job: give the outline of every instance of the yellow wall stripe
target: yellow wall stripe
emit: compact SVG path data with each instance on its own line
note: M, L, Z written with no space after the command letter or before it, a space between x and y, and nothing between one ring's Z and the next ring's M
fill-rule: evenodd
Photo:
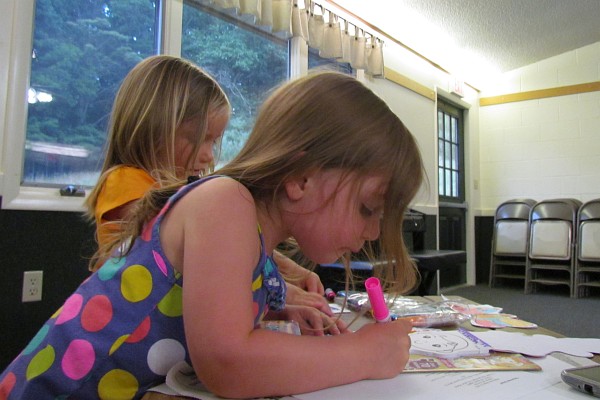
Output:
M482 97L479 101L480 106L485 106L502 104L507 103L538 99L583 93L596 91L600 91L600 81L574 85L545 89L515 93L489 97Z
M386 79L395 83L408 89L433 101L436 101L436 96L435 91L427 87L416 82L392 69L385 67L384 75Z

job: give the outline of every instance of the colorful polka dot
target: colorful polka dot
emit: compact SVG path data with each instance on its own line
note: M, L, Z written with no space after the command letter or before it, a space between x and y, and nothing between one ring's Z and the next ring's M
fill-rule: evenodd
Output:
M121 293L125 299L131 302L138 302L147 298L150 294L152 290L152 275L143 265L132 265L123 271L121 282Z
M31 360L28 365L26 371L26 379L30 380L44 373L51 367L55 360L55 351L52 346L48 345L43 349L38 352Z
M151 324L151 318L147 316L144 320L126 340L127 343L136 343L142 340L146 337L150 330Z
M184 361L186 352L185 349L181 343L173 339L162 339L152 345L148 352L147 359L148 365L151 371L158 375L166 376L171 367L180 361Z
M23 351L23 354L27 355L33 352L41 343L44 340L48 333L50 328L48 325L44 325L36 334L34 337L25 348Z
M128 334L120 336L115 342L114 342L109 351L109 355L111 355L127 340L130 335Z
M74 380L78 380L82 378L90 371L94 364L96 357L93 347L90 342L82 339L76 339L71 342L64 353L61 364L64 374L68 377Z
M62 307L62 310L56 321L56 325L60 325L76 317L81 309L83 302L83 297L79 294L73 294L67 299L65 303Z
M158 308L160 312L169 317L178 317L182 315L182 288L178 285L174 285L158 304Z
M13 372L9 372L0 383L0 399L7 399L11 392L16 382L16 377L14 373Z
M89 300L83 309L81 316L81 322L83 329L84 329L90 332L97 332L101 330L112 320L113 314L113 308L110 299L104 295L96 295Z
M157 252L153 250L152 253L155 261L157 265L163 274L163 275L167 276L168 275L166 263L165 262L161 255Z
M129 400L133 398L139 389L139 384L136 378L130 373L124 370L118 369L114 369L105 374L100 380L98 386L98 395L101 400Z
M118 271L122 268L126 261L126 257L116 257L108 260L105 263L97 272L98 276L101 281L107 281L113 278Z

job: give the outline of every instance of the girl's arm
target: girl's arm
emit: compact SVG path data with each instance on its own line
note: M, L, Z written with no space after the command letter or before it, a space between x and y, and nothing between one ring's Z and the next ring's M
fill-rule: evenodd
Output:
M366 326L354 334L330 336L297 336L253 328L256 307L253 303L251 290L252 272L258 262L260 251L255 207L251 197L244 187L230 179L216 178L201 185L178 202L167 216L161 230L161 239L167 256L184 275L183 296L183 316L189 353L198 377L213 392L224 397L245 398L306 392L364 379L392 377L401 372L407 362L410 343L408 337L409 323L397 322ZM331 370L330 363L323 360L335 360L342 368Z

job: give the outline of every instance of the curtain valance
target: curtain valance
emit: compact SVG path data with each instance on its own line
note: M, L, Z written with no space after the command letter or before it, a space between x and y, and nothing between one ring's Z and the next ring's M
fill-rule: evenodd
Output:
M349 63L353 69L363 69L367 75L384 78L383 40L342 18L322 5L310 0L194 0L197 2L227 13L285 39L300 37L312 48L318 50L320 57L331 59L344 63Z

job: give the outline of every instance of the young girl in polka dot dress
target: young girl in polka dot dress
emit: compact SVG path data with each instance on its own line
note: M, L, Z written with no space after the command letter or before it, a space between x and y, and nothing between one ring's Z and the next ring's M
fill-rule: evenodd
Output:
M186 360L206 387L220 396L240 398L285 395L311 391L365 379L391 378L402 371L408 359L410 323L403 321L366 325L353 333L339 334L339 325L313 307L285 305L285 286L271 256L278 243L293 237L304 255L316 263L331 263L361 249L366 242L380 238L380 248L392 265L382 279L393 293L409 291L416 283L415 271L403 243L401 226L404 212L422 183L422 163L414 138L386 104L355 78L334 72L321 72L287 83L271 95L262 108L246 145L235 159L215 173L188 185L162 188L150 192L138 204L126 234L136 239L128 245L114 248L115 253L66 302L0 377L0 398L23 399L89 398L116 399L140 398L147 389L163 381L171 365ZM303 335L298 336L256 328L263 319L299 321ZM324 360L333 360L343 368L332 369Z

